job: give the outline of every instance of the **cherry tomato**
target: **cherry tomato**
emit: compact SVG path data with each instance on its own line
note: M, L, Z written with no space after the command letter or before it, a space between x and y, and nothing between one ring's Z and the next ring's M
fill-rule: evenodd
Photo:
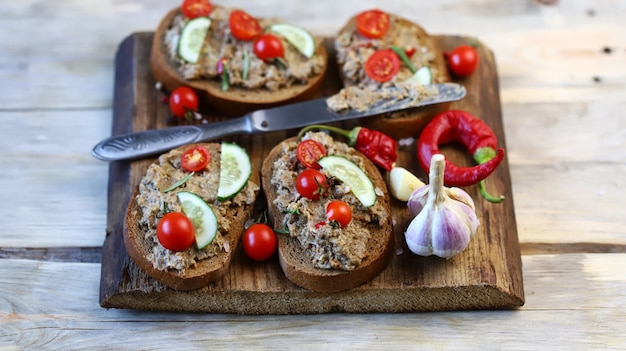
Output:
M364 37L375 39L380 38L386 34L390 26L390 19L388 14L382 11L378 10L370 10L360 13L356 18L357 29Z
M457 47L450 52L445 53L448 62L448 66L452 74L458 77L465 77L471 75L476 69L479 63L479 55L475 48L470 45L462 45Z
M415 54L416 50L416 48L412 46L408 46L404 51L408 58L410 58Z
M332 200L327 206L326 211L326 215L329 221L338 223L341 228L345 228L350 222L352 218L352 213L351 209L349 205L343 201L337 200Z
M174 115L181 118L185 118L189 113L193 113L197 109L199 104L198 99L196 92L192 89L186 86L182 86L175 89L171 94L169 98L169 103L170 109Z
M284 57L284 48L281 40L277 36L270 34L263 34L254 41L253 51L258 58L265 61Z
M390 49L383 49L376 52L369 57L365 64L365 73L372 79L379 82L386 82L392 79L397 74L400 69L400 60L395 52Z
M243 248L247 255L254 260L259 261L263 261L269 259L275 252L277 245L277 237L273 230L268 225L261 223L256 223L251 226L244 232L243 241Z
M242 40L251 40L258 36L262 33L262 29L258 21L243 10L235 10L231 12L229 19L229 24L232 35L237 39Z
M312 169L306 169L297 175L296 182L296 188L299 194L304 197L313 200L318 200L320 196L328 187L325 175L318 170Z
M157 228L157 237L162 246L170 250L178 252L183 251L190 247L195 242L195 232L191 221L185 214L178 212L169 212L158 221Z
M325 148L322 144L315 140L309 139L302 141L297 145L296 154L299 161L302 165L308 168L316 169L320 169L320 166L317 162L320 158L327 155L327 152Z
M207 149L201 146L195 146L185 151L181 157L181 167L186 170L190 172L197 172L205 169L208 164L210 160L210 154Z
M198 17L207 16L212 12L213 8L212 3L208 0L184 0L181 6L181 10L184 16L190 19L193 19Z

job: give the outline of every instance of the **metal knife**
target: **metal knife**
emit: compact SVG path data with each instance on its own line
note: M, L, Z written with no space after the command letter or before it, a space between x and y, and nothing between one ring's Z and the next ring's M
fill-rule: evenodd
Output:
M364 111L350 109L338 112L331 111L327 106L326 97L268 109L258 110L237 118L200 125L179 126L114 136L103 140L93 148L92 154L95 158L106 161L112 161L137 158L162 153L186 144L205 141L235 134L254 134L299 128L309 125L335 122L372 116L395 111L445 102L458 101L466 95L466 91L463 86L453 83L431 84L439 93L417 101L414 97L401 100L392 99L386 100L380 100Z

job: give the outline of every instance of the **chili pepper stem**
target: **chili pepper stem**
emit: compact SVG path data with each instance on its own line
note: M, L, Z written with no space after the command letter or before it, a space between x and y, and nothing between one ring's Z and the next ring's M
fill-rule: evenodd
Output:
M493 148L489 147L483 147L476 150L474 154L474 159L478 164L482 164L490 160L496 156L496 152ZM499 203L503 201L505 195L501 195L498 197L494 196L488 193L485 184L485 180L481 180L478 184L480 194L488 201L495 203Z
M298 134L298 139L301 139L305 133L311 130L320 129L331 131L346 137L349 138L349 143L351 146L355 144L357 139L358 133L361 127L356 127L351 130L347 130L332 126L326 125L310 125L301 129Z
M481 180L478 184L480 194L489 202L498 203L502 202L504 199L504 195L501 195L498 197L491 195L487 192L485 184L485 180Z

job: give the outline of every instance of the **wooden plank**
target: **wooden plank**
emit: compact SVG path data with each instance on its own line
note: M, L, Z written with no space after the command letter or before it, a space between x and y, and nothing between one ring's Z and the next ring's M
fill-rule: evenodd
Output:
M143 312L101 308L95 303L101 265L94 263L65 263L22 260L1 260L0 272L0 349L37 349L56 350L83 349L87 344L90 350L135 349L162 349L164 345L174 345L183 350L206 350L207 344L213 349L323 349L372 349L381 348L412 349L418 345L422 349L468 349L524 350L530 341L544 349L591 350L626 349L626 271L626 254L573 254L523 256L526 296L526 306L514 311L473 311L438 313L366 314L348 314L342 313L311 315L257 316L222 314Z
M254 264L242 254L237 254L225 278L212 285L192 292L177 292L167 288L145 275L126 255L122 244L121 223L130 191L139 181L151 159L133 162L111 163L109 196L108 233L103 250L101 305L105 307L180 310L179 298L195 301L183 309L190 311L282 314L299 313L322 313L338 311L363 312L385 312L518 307L524 303L520 256L508 165L506 159L491 178L490 187L506 193L506 202L495 205L480 199L476 186L468 189L476 200L481 225L477 234L465 253L447 261L432 257L425 258L410 254L404 243L404 231L410 220L406 205L394 200L393 210L398 253L384 272L370 282L346 292L331 294L320 294L296 287L285 278L275 259L261 264ZM137 33L126 39L121 45L117 57L116 92L113 134L120 133L129 128L131 118L134 131L166 126L167 107L160 103L145 61L150 49L151 33ZM452 107L466 109L484 118L489 123L505 146L495 66L492 53L483 44L480 48L483 64L475 74L462 82L469 89L468 97ZM251 158L257 166L276 143L288 136L287 131L260 136L230 138L251 150ZM403 146L398 163L418 173L414 146ZM445 154L456 162L469 164L470 157L456 148L447 148ZM333 94L338 88L336 67L330 66L326 94ZM450 48L464 41L461 37L439 36L443 48ZM329 39L325 44L333 57L333 42ZM366 305L356 301L370 301ZM248 302L244 305L239 302L243 299Z

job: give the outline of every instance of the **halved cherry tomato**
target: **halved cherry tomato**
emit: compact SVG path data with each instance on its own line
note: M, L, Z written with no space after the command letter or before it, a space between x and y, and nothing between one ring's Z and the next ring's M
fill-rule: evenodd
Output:
M372 79L379 82L386 82L392 79L397 74L400 69L400 60L395 52L390 49L383 49L376 52L369 57L365 64L365 73Z
M158 239L162 246L169 250L177 252L186 250L188 248L195 242L195 232L191 221L185 214L178 212L169 212L159 220L156 231Z
M324 146L320 142L311 139L307 139L302 141L298 143L296 150L296 154L298 159L301 164L307 168L318 169L321 167L317 162L320 158L327 155L327 152Z
M210 154L207 149L201 146L195 146L185 151L181 157L181 167L186 170L190 172L197 172L205 169L208 164L210 160Z
M186 86L182 86L175 89L170 95L169 99L169 103L170 109L175 116L182 118L188 117L188 114L193 112L197 110L199 104L198 99L196 92L192 89Z
M212 3L208 0L184 0L181 6L181 10L183 15L188 18L192 19L203 16L207 16L213 11L213 7Z
M390 19L388 14L382 11L374 9L362 12L356 18L357 29L363 36L374 39L380 38L386 34L389 29L390 25Z
M345 228L350 222L352 218L352 213L351 209L349 205L343 201L339 200L332 200L327 206L326 211L326 215L330 223L336 222L341 228Z
M242 10L235 10L231 12L229 19L229 24L232 35L237 39L242 40L251 40L258 36L262 33L262 29L258 21L253 17L244 11Z
M259 261L263 261L269 259L275 252L277 245L277 237L271 227L263 223L257 223L250 226L244 233L243 238L243 248L247 255L254 260Z
M470 45L460 45L451 51L444 54L447 59L449 68L452 74L458 77L465 77L471 75L476 69L479 63L479 55L475 48Z
M317 200L321 197L319 196L326 191L328 187L327 180L324 174L317 170L313 169L307 169L298 174L296 181L296 188L299 194L304 197L313 200Z
M277 36L270 34L262 34L254 41L253 51L258 58L265 61L284 57L284 48L281 40Z

